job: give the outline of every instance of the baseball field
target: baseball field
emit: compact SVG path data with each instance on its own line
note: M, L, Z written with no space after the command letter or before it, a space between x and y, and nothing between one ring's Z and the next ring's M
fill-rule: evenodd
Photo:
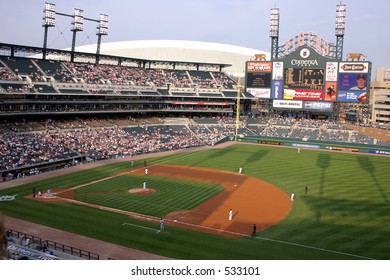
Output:
M174 154L162 157L150 157L146 159L148 172L145 176L144 159L136 160L132 167L129 159L18 186L1 189L0 196L15 196L14 200L0 201L0 212L6 215L81 235L175 259L259 259L263 260L368 259L390 259L390 158L381 156L302 149L298 154L297 149L245 144L235 144L221 148L217 146L209 149ZM32 197L33 187L44 192L41 197ZM162 217L166 222L166 229L160 232L159 221ZM257 226L256 238L251 237L253 223ZM234 214L232 220L227 219L230 208ZM46 195L47 189L51 189L51 195ZM289 198L295 193L294 202ZM240 166L244 172L239 174ZM142 188L145 181L147 189Z

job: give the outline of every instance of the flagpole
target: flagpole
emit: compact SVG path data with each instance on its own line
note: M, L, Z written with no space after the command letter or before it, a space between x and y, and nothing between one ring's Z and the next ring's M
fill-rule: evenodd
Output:
M237 142L238 132L240 120L240 102L241 92L240 77L238 77L237 84L237 100L236 117L236 127L235 138L235 142Z

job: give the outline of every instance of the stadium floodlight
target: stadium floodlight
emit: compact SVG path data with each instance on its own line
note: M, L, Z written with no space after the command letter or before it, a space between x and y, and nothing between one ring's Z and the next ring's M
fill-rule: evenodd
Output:
M97 31L96 35L98 35L97 52L96 50L97 57L97 61L96 61L98 64L100 51L101 39L102 35L108 35L108 15L104 14L100 14L100 21L98 21Z
M42 26L45 27L54 27L56 23L56 17L55 8L55 4L49 3L46 2L45 5L43 20L43 22Z
M336 15L336 20L335 35L338 36L343 36L345 31L346 13L346 5L341 3L338 6L337 4Z
M75 8L74 11L73 21L72 23L73 27L72 27L71 31L83 31L84 15L84 11L80 9Z
M102 14L100 14L100 19L99 23L97 27L98 30L96 35L108 35L108 15Z
M43 50L44 48L43 55L44 60L46 57L47 40L48 36L48 31L49 27L54 27L56 23L56 19L55 4L45 2L45 6L44 10L43 21L42 25L44 28L44 35Z
M278 37L279 33L279 9L277 8L272 8L270 14L270 37Z
M279 9L275 7L271 9L270 16L270 27L271 47L271 59L275 59L278 58L278 54L279 26Z

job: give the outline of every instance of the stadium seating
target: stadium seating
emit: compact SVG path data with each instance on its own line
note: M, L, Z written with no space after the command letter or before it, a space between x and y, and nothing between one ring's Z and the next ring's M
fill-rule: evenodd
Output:
M29 57L14 57L0 56L0 93L10 104L0 104L1 113L5 118L0 121L0 139L1 147L0 172L5 177L10 173L13 178L35 174L46 170L45 166L57 161L63 163L60 167L69 166L80 160L100 160L175 149L180 149L208 145L213 145L225 137L236 134L236 118L232 116L233 108L237 94L237 82L216 69L198 71L195 66L173 69L172 65L162 68L137 67L132 62L128 66L38 59ZM254 118L241 116L238 134L248 136L261 136L386 145L390 144L356 132L333 121L287 118L279 116ZM243 92L241 98L254 98L249 93ZM34 120L25 117L26 112L34 115ZM163 115L167 120L166 124L162 119L157 115ZM171 115L173 120L167 121Z

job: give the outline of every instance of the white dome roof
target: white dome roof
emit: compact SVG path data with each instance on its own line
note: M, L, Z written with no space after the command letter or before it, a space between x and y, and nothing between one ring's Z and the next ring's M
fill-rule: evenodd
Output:
M243 76L245 71L245 62L249 60L254 54L263 53L270 59L270 54L260 50L225 44L195 41L167 40L135 40L133 41L122 41L118 42L102 43L100 47L100 53L103 54L120 56L144 59L152 60L169 61L197 62L230 64L233 66L225 68L225 71L231 74ZM76 51L83 52L92 53L96 52L97 47L95 43L92 45L88 45L76 47Z

